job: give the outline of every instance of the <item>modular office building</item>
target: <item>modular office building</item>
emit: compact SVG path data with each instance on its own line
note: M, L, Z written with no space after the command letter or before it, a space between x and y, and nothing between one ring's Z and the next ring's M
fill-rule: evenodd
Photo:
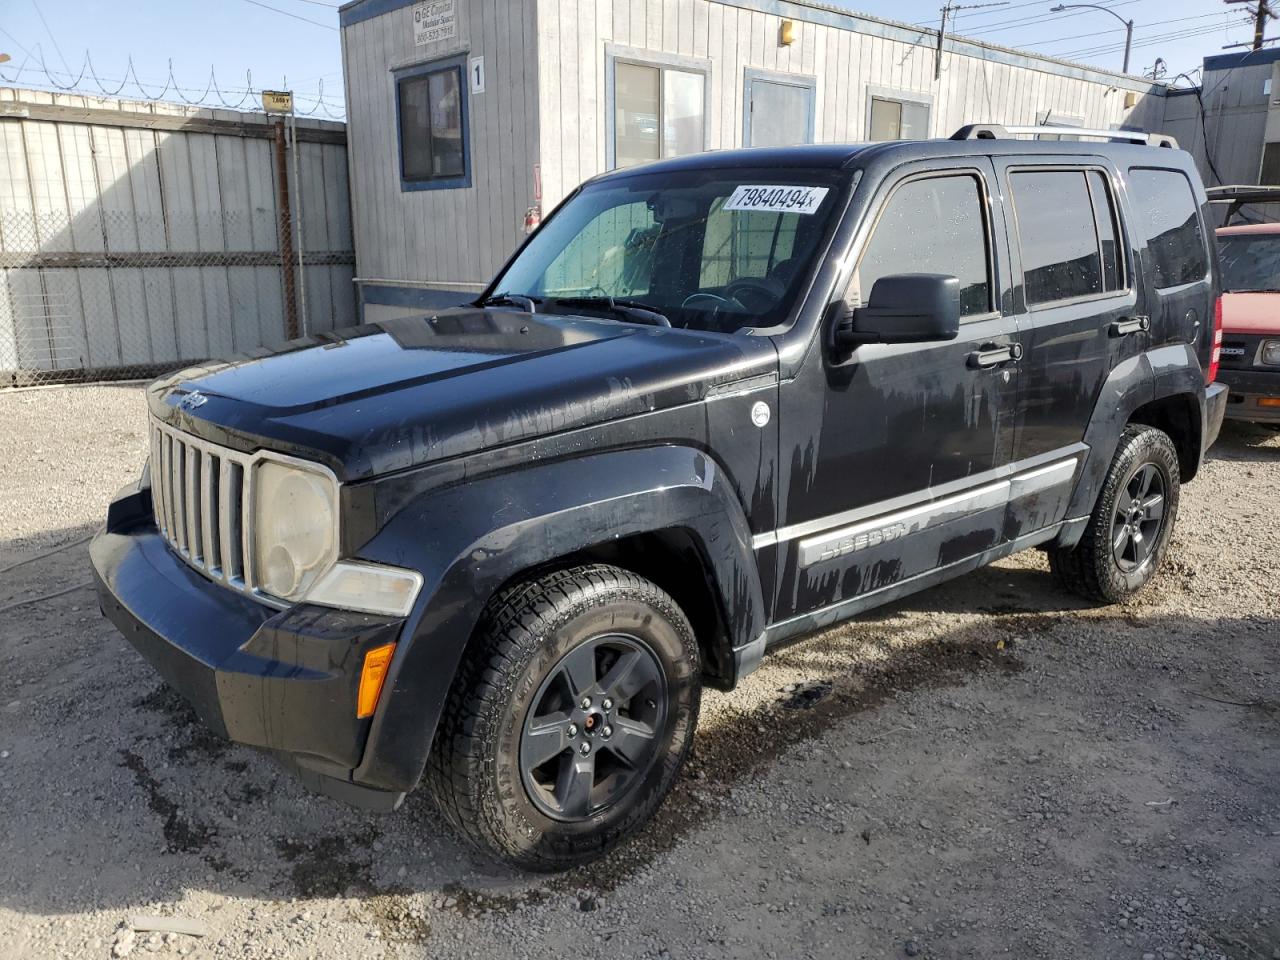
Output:
M1164 85L957 37L945 37L939 49L937 30L891 22L823 4L778 0L356 0L341 9L357 283L362 317L371 321L473 296L519 244L528 226L586 178L619 167L702 150L812 142L840 142L945 136L969 122L1158 129L1164 113Z

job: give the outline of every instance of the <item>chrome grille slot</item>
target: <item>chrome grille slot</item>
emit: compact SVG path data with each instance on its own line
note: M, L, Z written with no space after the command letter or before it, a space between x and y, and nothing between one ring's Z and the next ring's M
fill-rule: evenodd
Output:
M254 592L253 583L246 578L245 562L248 503L245 487L252 472L248 469L254 456L207 442L153 420L150 435L152 497L156 527L178 556L211 579L243 592Z

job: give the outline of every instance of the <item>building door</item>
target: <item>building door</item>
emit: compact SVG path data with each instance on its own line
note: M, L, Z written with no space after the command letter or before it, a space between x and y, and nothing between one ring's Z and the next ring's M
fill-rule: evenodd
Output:
M808 78L748 71L745 84L744 146L784 146L814 142L814 81Z

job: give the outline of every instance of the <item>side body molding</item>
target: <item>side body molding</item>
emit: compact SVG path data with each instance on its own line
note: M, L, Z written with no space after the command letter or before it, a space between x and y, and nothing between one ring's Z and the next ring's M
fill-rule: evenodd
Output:
M729 645L739 649L764 634L766 609L751 545L751 533L744 511L725 474L710 457L693 448L671 445L610 452L528 466L516 472L494 475L421 494L359 552L362 558L418 569L426 579L416 608L408 618L355 780L381 789L408 790L419 780L461 656L488 600L504 584L524 571L564 556L634 534L678 529L688 532L700 550L717 591Z

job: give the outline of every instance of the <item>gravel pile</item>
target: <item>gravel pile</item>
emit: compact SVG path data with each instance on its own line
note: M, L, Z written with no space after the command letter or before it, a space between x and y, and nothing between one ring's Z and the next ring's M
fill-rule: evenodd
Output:
M1091 610L1053 587L1040 554L1025 554L780 650L737 692L707 695L693 759L677 789L646 833L605 862L558 878L516 876L460 847L419 795L395 815L368 815L306 793L267 757L213 738L99 615L87 581L85 546L76 545L0 574L0 811L0 954L7 958L162 956L205 958L403 957L882 958L901 957L1280 958L1280 437L1257 428L1229 426L1200 478L1185 490L1171 563L1155 585L1128 605ZM99 521L110 492L137 477L144 443L141 391L135 387L81 387L0 394L0 503L4 505L0 568L81 536ZM65 590L61 596L15 608L11 604Z

